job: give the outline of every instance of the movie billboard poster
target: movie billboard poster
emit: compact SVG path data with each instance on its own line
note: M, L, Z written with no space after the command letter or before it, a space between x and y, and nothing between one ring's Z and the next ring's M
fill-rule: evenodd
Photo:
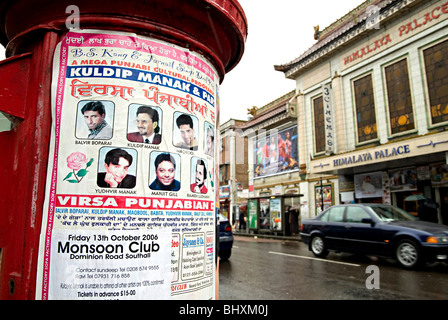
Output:
M430 165L430 175L431 183L433 187L444 187L448 186L448 165L445 163L437 163L439 164L434 164Z
M316 215L317 215L323 211L330 207L334 204L333 191L333 185L332 183L328 184L325 184L319 183L314 186Z
M270 199L268 198L261 198L263 199L259 199L259 204L260 208L259 209L259 219L260 223L259 228L261 230L268 230L271 228L271 224L270 203Z
M412 191L417 190L417 167L412 167L408 168L395 170L388 170L390 188L391 192L406 191Z
M357 199L368 198L372 198L383 197L383 176L382 172L373 172L373 173L354 175L355 189L355 196Z
M259 136L254 142L254 177L260 177L277 174L293 170L298 170L298 145L297 126L294 126L287 129L281 130L271 130L268 134Z
M281 201L280 197L275 199L271 199L270 201L270 205L271 225L271 229L277 231L282 231L282 220L281 205Z
M248 200L248 223L249 229L257 229L257 221L258 205L258 201L256 200Z
M52 129L47 181L47 196L45 200L38 266L36 299L215 299L215 224L216 178L214 137L216 133L217 103L219 78L213 66L201 55L166 42L133 34L92 30L69 31L55 51L52 83Z

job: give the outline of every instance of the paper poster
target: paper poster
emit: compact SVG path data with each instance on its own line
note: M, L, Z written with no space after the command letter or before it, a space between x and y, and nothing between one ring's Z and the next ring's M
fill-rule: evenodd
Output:
M215 142L219 79L213 66L201 55L166 42L133 34L92 30L70 31L57 47L55 52L52 83L52 131L38 269L36 299L215 299L214 275L215 251Z
M357 199L368 198L383 197L383 176L382 172L373 172L373 173L354 175L355 189L355 196Z

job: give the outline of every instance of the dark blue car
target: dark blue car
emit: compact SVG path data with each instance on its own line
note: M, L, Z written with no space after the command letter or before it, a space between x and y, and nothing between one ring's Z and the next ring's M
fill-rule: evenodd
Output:
M352 204L348 205L339 205L331 207L312 219L302 221L300 237L316 257L326 257L329 251L367 254L395 258L405 268L415 268L427 262L448 261L448 226L434 223L421 221L403 210L393 206L378 204Z
M232 248L234 239L233 238L232 227L229 221L224 215L220 214L218 214L219 224L220 229L219 234L219 256L221 260L221 261L225 261L229 259L231 255Z

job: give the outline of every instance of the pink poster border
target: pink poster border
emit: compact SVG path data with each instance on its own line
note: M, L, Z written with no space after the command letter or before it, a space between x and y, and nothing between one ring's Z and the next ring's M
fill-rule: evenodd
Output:
M49 288L50 268L51 246L51 241L53 226L56 200L57 178L58 161L59 157L60 133L61 128L60 126L62 109L65 90L66 73L68 57L68 45L64 42L62 42L59 57L60 60L58 77L57 81L55 115L54 121L55 137L54 153L53 157L51 183L49 199L48 218L45 233L45 244L43 269L42 292L42 300L48 300Z

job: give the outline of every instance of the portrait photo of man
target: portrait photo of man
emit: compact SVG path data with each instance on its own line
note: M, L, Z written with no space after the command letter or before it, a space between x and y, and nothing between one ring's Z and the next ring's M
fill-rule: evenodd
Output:
M189 115L176 112L175 115L175 126L173 129L174 134L173 137L174 138L173 142L175 147L192 150L198 150L198 143L195 130L198 122L197 118ZM176 114L178 115L176 119Z
M204 150L206 154L210 156L214 156L214 144L215 142L214 137L214 133L215 127L207 122L205 122L205 133Z
M111 101L81 101L78 105L79 113L77 119L77 124L76 137L80 139L89 139L108 140L112 138L113 132L112 127L108 121L113 121L114 105ZM86 124L82 124L83 121Z
M191 175L192 179L192 183L190 185L190 189L192 192L205 194L208 191L207 186L207 170L205 161L201 159L192 157L191 164L192 169L195 168L192 171Z
M180 185L179 178L180 174L180 170L176 168L177 163L180 163L180 156L168 153L154 153L154 151L151 155L151 163L154 157L153 166L150 170L150 176L153 182L149 185L150 189L154 190L175 191L180 190Z
M107 151L104 157L104 173L100 165L99 171L97 177L97 186L105 188L134 188L136 184L136 177L128 173L130 168L133 163L133 157L130 153L123 149L118 148L114 148L108 151L106 150L111 148L102 148L100 151L100 159L102 154Z
M135 114L135 119L132 120L133 124L132 127L129 120L128 127L128 131L136 127L137 131L135 132L129 132L127 135L127 140L131 142L145 143L154 144L160 144L162 137L160 133L161 131L161 123L159 113L161 114L161 110L156 107L144 106L140 106L135 110L136 105L131 105L129 111L130 116Z

